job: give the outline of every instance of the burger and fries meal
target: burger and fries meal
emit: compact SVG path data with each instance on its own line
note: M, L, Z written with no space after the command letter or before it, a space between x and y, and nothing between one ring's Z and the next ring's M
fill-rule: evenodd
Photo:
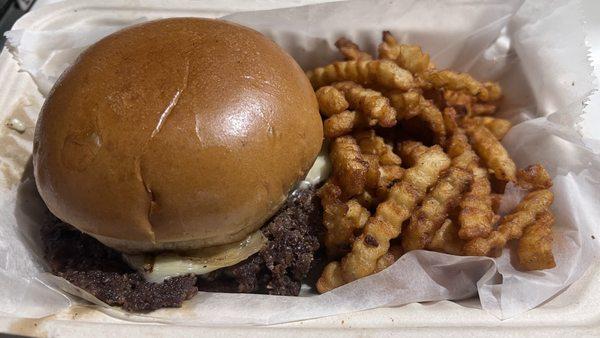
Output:
M108 36L87 49L60 78L43 106L35 133L33 164L38 191L55 218L42 227L46 257L52 272L107 303L137 312L178 306L201 290L206 291L298 295L304 283L323 293L384 270L410 250L429 250L452 255L497 257L510 242L515 266L522 271L549 269L556 266L552 251L552 179L540 163L518 169L501 142L512 126L510 121L494 116L501 109L502 90L496 82L481 82L466 73L437 68L420 46L400 43L386 30L376 56L363 51L354 42L342 37L334 44L345 59L305 72L279 46L252 29L218 20L181 18L152 21L127 28ZM524 191L524 198L507 215L499 212L507 184ZM312 176L325 173L324 158L331 162L331 174L321 179Z

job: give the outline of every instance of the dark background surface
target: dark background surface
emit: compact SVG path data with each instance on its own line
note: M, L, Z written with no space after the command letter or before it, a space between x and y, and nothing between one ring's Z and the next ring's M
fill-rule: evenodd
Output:
M27 12L31 7L36 0L0 0L0 48L2 48L4 44L5 40L4 33L10 29L17 19Z

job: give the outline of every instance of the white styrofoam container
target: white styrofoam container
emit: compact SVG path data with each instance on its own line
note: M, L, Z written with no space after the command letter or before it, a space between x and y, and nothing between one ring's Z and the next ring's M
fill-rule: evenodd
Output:
M542 336L555 335L600 336L600 266L592 266L581 279L552 299L537 308L510 320L502 321L479 309L477 299L458 302L445 301L428 303L417 303L395 308L383 308L337 316L266 327L218 327L176 326L125 322L106 315L98 308L80 306L49 317L38 319L13 318L0 316L0 331L26 335L43 336L78 337L86 335L118 336L123 337L148 335L165 337L186 336L240 336L244 335L279 336L302 334L309 336L362 336L369 334L385 337L401 333L406 336L429 336L442 334L449 336L485 335L490 336ZM170 0L148 4L141 0L117 1L82 0L77 3L55 4L39 8L20 19L13 28L53 29L79 23L83 20L104 21L130 20L142 16L153 18L185 16L218 17L235 11L265 9L323 2L318 0L252 1L235 0L215 1L198 1ZM18 66L5 48L0 56L0 121L4 121L26 105L38 110L43 101L29 75L18 72Z

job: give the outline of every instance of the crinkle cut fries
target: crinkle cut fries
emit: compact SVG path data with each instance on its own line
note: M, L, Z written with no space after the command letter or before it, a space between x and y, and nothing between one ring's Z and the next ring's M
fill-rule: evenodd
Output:
M438 69L419 46L399 43L389 32L383 32L383 40L378 49L377 59L344 37L335 44L346 59L306 72L316 92L323 119L324 133L329 140L333 174L319 191L324 212L325 244L330 260L317 283L317 290L322 293L387 268L404 253L418 249L432 250L455 255L498 256L509 240L518 240L517 259L519 270L536 270L553 268L555 263L552 251L552 225L555 219L549 209L553 201L552 182L546 170L537 163L519 171L501 141L511 127L511 122L494 116L502 99L502 91L498 83L478 81L468 74ZM527 194L510 214L500 217L497 208L508 181L526 190Z

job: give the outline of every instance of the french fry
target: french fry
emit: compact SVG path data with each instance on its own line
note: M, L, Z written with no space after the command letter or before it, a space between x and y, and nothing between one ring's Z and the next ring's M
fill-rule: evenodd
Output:
M403 253L403 251L400 245L391 245L387 253L385 254L377 260L375 272L373 273L377 273L386 269L394 263Z
M344 203L339 200L329 201L323 204L324 212L323 223L327 230L324 239L325 246L329 257L338 257L344 254L349 250L350 246L354 239L354 232L363 228L367 220L370 215L368 211L363 207L354 199Z
M372 130L368 130L356 133L353 135L355 138L363 154L368 154L377 155L382 165L400 165L401 161L400 157L393 152L392 146L386 144L383 138L376 135L374 130L370 129Z
M396 110L390 105L389 100L377 91L365 88L351 81L346 81L333 84L333 87L345 95L345 98L349 104L351 109L361 112L368 119L376 122L383 127L393 127L396 123Z
M495 220L495 215L493 209L491 190L491 185L487 175L487 171L473 163L470 168L473 175L473 182L469 190L465 195L463 199L460 203L460 210L458 220L460 227L458 234L461 239L468 240L479 237L486 237L491 233L493 224Z
M447 89L455 91L464 91L483 102L489 102L499 100L502 94L501 90L498 84L490 82L481 83L466 73L460 73L448 70L441 70L430 74L428 80L432 83L433 87L440 89Z
M444 145L446 138L446 132L443 121L442 115L438 108L430 101L425 99L421 97L421 101L418 107L418 115L429 127L435 136L435 143Z
M420 92L416 91L391 90L386 92L385 93L386 97L390 100L390 104L396 109L397 113L397 120L404 120L412 118L418 116L419 112L419 105L423 98Z
M316 284L317 291L320 293L324 293L336 288L345 284L345 282L342 276L342 270L339 262L333 261L326 265L323 271L321 276L318 280Z
M443 92L444 101L446 106L456 108L454 109L461 110L467 116L491 115L495 113L498 107L496 103L480 102L476 97L466 92L446 89Z
M463 250L466 255L475 256L483 256L488 255L496 249L504 247L509 240L518 239L523 235L523 230L528 226L534 223L537 217L542 213L547 211L553 200L553 193L549 190L545 189L535 191L528 194L517 206L513 212L503 218L497 230L493 231L488 237L482 238L482 237L473 239L466 243Z
M388 91L385 95L390 99L390 103L397 113L398 119L407 119L418 116L420 119L426 123L435 136L435 142L438 144L444 144L446 137L446 131L441 111L430 101L426 99L419 93L414 91L410 92Z
M371 60L367 61L349 61L335 62L324 67L317 68L312 71L307 72L307 76L315 89L337 82L348 81L352 81L362 85L370 86L374 85L383 87L385 88L407 90L415 87L414 79L411 73L390 60Z
M380 178L380 163L378 155L372 154L368 154L363 152L362 156L368 165L368 169L366 175L366 188L371 191L376 190L379 184Z
M473 148L483 161L487 167L493 171L496 178L502 181L516 181L516 166L512 160L504 147L490 131L485 127L477 124L469 120L465 120L464 126Z
M491 115L495 113L498 108L498 105L493 103L485 103L475 102L474 104L473 102L469 115L475 116L484 115Z
M462 253L462 249L464 242L458 235L459 228L456 224L449 219L446 219L442 225L437 231L431 240L431 242L425 247L429 250L450 254L455 255L459 255Z
M445 103L446 107L451 107L458 110L464 110L464 111L468 117L472 114L472 108L473 102L477 100L475 97L469 94L462 91L446 89L447 90L443 90L443 96Z
M451 107L447 107L443 110L442 114L444 125L449 135L452 137L464 136L464 131L461 130L457 122L458 118L455 108ZM463 149L459 149L461 150L457 153L462 153ZM468 140L463 143L468 144ZM459 141L461 140L456 140Z
M465 170L457 167L450 167L445 175L441 177L424 199L421 205L413 214L410 221L403 234L402 241L402 245L405 251L424 249L431 242L432 238L439 229L448 215L448 210L458 203L462 194L469 186L472 180L472 174Z
M480 93L478 97L481 101L486 102L498 101L502 96L502 90L498 83L494 82L484 82L483 85L485 89L485 95L480 95L484 93Z
M551 226L554 222L554 216L549 212L544 212L538 216L534 223L525 228L523 235L519 241L517 253L519 264L519 269L527 271L549 269L554 268L556 265L552 251L552 245L553 239Z
M398 144L398 151L402 161L412 167L416 165L418 161L422 156L429 148L425 146L420 142L411 140L407 140L402 142Z
M401 179L405 171L406 170L399 165L393 164L391 165L383 165L379 167L379 180L376 191L376 195L377 199L381 201L386 199L390 189L395 183Z
M435 68L433 64L430 60L429 54L423 52L419 46L415 45L399 44L389 31L383 31L382 43L378 46L379 57L382 59L388 59L393 60L401 67L416 75L421 75Z
M368 211L364 208L354 199L344 203L341 200L341 189L333 183L329 181L319 190L319 195L323 209L323 223L326 229L324 243L329 257L337 257L346 253L350 246L354 238L354 231L360 230L365 224L370 215Z
M460 168L465 169L470 169L473 164L477 165L479 161L479 158L470 145L467 137L464 132L461 128L459 131L455 132L449 140L446 147L448 155L450 156L452 160L454 165Z
M356 133L354 135L363 155L369 163L369 171L367 174L367 187L371 192L369 196L365 196L362 200L365 204L361 204L370 206L374 196L379 200L385 199L391 185L400 179L404 173L404 169L400 166L401 160L399 156L393 152L392 146L386 143L382 137L376 135L374 129Z
M329 117L342 112L348 109L349 105L343 93L331 86L325 86L320 88L315 92L319 105L320 110L324 116Z
M355 111L345 111L334 115L326 119L323 123L323 127L324 137L330 139L334 139L341 136L347 135L351 133L355 130L368 126L369 122L365 120L362 115Z
M335 42L335 45L343 56L347 60L366 61L374 59L370 54L361 50L358 45L346 38L342 37Z
M372 193L371 193L367 190L366 190L361 194L357 196L356 195L356 199L360 205L369 210L375 206L377 201L376 200Z
M552 185L552 180L549 174L541 164L534 164L522 169L517 172L517 184L524 189L528 190L549 189Z
M448 143L447 148L448 155L452 158L452 165L460 168L469 170L473 178L472 184L460 203L458 219L459 229L459 237L464 240L469 240L478 237L485 237L492 231L492 227L495 217L492 207L491 188L491 184L488 178L487 170L479 166L479 158L472 149L464 132L458 125L456 121L456 111L452 108L446 108L443 113L446 127L451 133L451 137Z
M466 73L460 73L448 70L441 70L430 74L429 79L435 88L442 89L446 89L456 91L463 91L473 96L477 96L481 92L485 90L485 86Z
M502 139L508 132L512 126L512 125L509 121L504 119L486 116L487 117L476 117L470 118L476 123L485 126L498 140L502 140Z
M357 195L361 194L364 190L366 182L366 176L368 169L368 164L363 158L359 148L354 139L350 136L343 136L335 139L332 143L330 155L333 171L333 176L339 184L343 195L348 198Z

